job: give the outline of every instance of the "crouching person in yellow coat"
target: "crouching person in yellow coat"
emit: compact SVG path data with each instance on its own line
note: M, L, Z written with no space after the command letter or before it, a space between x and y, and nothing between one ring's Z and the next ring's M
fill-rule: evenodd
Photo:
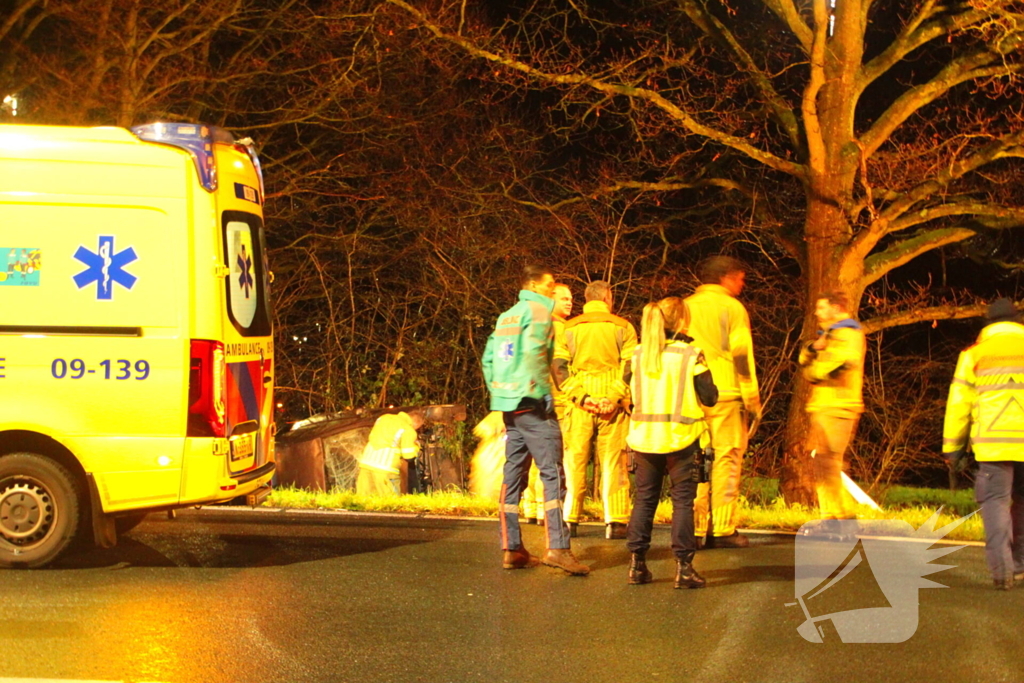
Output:
M423 426L424 421L422 413L417 410L381 415L376 421L370 433L368 441L359 460L359 471L356 487L357 494L383 496L401 494L401 472L400 467L402 459L410 460L416 458L419 452L417 437L417 430Z
M500 494L503 477L507 436L502 413L498 411L492 411L474 428L473 433L480 440L475 451L471 462L469 488L473 495L500 503Z

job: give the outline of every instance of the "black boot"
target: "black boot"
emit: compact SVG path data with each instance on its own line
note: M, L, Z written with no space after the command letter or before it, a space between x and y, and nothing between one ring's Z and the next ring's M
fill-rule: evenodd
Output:
M706 583L705 579L694 569L691 563L682 562L681 560L677 560L677 570L674 587L677 589L684 588L701 588L705 587Z
M640 585L652 582L652 574L646 564L645 555L638 553L632 553L629 569L629 577L628 581L629 585Z

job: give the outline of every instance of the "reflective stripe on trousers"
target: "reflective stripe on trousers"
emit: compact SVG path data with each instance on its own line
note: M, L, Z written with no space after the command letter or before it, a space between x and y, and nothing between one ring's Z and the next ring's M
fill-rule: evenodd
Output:
M566 549L570 547L568 529L563 519L561 508L565 495L565 482L562 461L562 441L560 428L554 414L546 415L543 406L539 405L532 410L524 412L503 412L507 435L505 467L501 498L503 506L500 516L500 528L502 548L506 550L520 548L522 540L518 516L518 508L522 492L527 483L531 459L537 462L544 488L548 549Z

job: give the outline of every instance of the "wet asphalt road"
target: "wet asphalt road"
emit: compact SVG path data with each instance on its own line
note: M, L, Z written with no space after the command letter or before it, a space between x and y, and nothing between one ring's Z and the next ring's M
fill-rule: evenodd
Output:
M604 541L601 526L582 526L576 554L594 569L590 578L570 577L550 568L501 571L496 522L385 517L362 514L206 510L182 512L175 521L154 514L114 550L79 552L47 570L0 572L0 678L57 679L183 683L322 681L538 682L763 681L1024 681L1024 589L1003 594L990 588L981 548L969 547L945 559L958 567L933 576L951 588L920 590L920 626L911 640L897 644L808 643L796 631L804 615L794 602L794 546L792 537L754 535L751 549L701 551L696 563L711 585L700 591L674 591L667 528L657 528L650 557L655 583L635 588L625 584L628 553L621 541ZM877 601L868 584L852 582L851 604ZM525 526L527 547L542 548L541 530Z

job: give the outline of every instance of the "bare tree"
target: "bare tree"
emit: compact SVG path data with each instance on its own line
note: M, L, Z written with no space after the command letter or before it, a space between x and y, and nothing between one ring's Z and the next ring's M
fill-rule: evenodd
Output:
M1024 224L1022 200L1013 178L1020 174L1024 135L1019 86L1024 28L1024 8L1018 0L977 0L947 5L934 1L815 0L804 6L785 0L738 4L715 0L588 5L584 2L538 2L489 15L469 11L464 1L417 5L405 0L385 0L410 18L410 29L426 31L442 44L487 62L495 80L525 90L548 89L559 97L553 104L577 131L599 113L619 118L632 137L638 174L618 180L617 188L641 182L653 192L705 185L745 187L748 196L799 198L795 214L770 227L775 241L800 265L808 302L819 292L838 289L848 294L857 312L870 287L920 255L969 239L980 232ZM808 488L800 466L803 392L798 385L790 416L789 458L792 499L806 499ZM922 319L920 310L894 310L884 298L876 297L878 318L866 322L871 331ZM650 147L669 138L678 158L716 170L714 176L677 165L671 154L654 161ZM962 302L933 301L924 316L934 320L967 314ZM814 334L810 306L804 309L802 337Z

